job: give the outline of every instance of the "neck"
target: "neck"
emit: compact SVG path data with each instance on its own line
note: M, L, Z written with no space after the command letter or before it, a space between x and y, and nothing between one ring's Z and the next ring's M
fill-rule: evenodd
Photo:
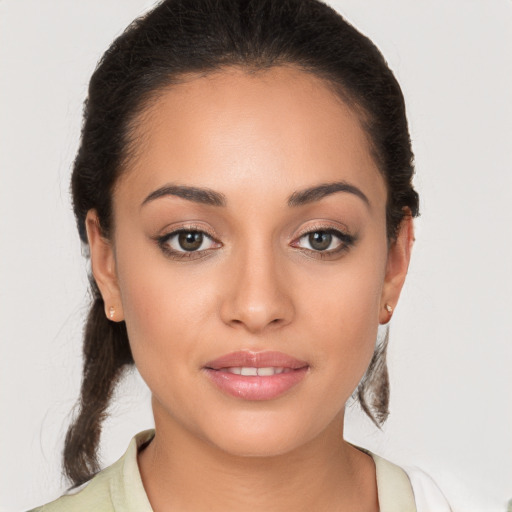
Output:
M212 512L234 510L241 512L259 510L270 512L318 510L343 511L355 510L373 512L378 510L378 504L375 479L375 468L372 458L343 441L343 416L334 420L328 428L313 440L289 453L267 457L243 457L230 454L173 425L159 423L155 416L156 435L148 447L139 454L139 465L143 482L154 512L208 510Z

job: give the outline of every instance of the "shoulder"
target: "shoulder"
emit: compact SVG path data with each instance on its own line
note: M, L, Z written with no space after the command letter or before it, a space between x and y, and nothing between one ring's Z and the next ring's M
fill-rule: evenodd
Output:
M117 463L102 471L85 484L76 489L70 491L66 494L54 501L30 511L31 512L81 512L93 510L96 512L115 512L111 497L111 484L113 479L115 480L115 475L118 470L119 460Z
M382 512L392 511L439 512L451 512L451 509L445 497L435 482L427 473L416 467L400 466L367 450L357 447L372 457L375 463L378 494Z
M434 480L426 473L422 470L416 467L403 466L403 469L406 473L411 483L416 502L418 512L451 512L451 509L446 498Z
M137 462L137 455L139 447L149 441L154 435L154 430L149 430L140 433L133 438L125 454L117 462L100 472L89 481L82 486L69 492L55 501L29 511L31 512L151 512L151 508L144 489Z

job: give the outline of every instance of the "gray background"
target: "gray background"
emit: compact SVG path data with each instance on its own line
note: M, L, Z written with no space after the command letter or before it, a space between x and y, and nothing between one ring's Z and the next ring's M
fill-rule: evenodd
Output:
M422 199L422 215L417 224L417 241L407 285L391 325L390 367L392 390L391 416L382 433L376 430L355 407L349 407L346 438L397 462L421 467L433 476L458 512L504 512L507 499L512 497L512 326L512 212L511 142L512 138L512 1L508 0L342 0L330 2L380 47L404 88L417 164L416 184ZM0 512L23 510L55 498L63 491L59 463L62 439L80 384L80 333L87 302L85 267L70 208L68 185L71 163L76 149L87 82L98 58L112 40L130 21L153 3L145 0L92 0L77 2L50 0L0 0ZM104 432L101 454L106 465L121 456L133 434L152 425L147 389L135 373L124 382Z

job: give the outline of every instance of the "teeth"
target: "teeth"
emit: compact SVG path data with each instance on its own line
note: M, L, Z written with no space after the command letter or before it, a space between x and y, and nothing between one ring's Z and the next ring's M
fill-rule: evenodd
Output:
M262 368L248 367L229 367L227 368L223 368L222 371L238 375L247 376L271 376L292 371L288 368L278 367L266 367Z
M276 371L275 372L276 368L271 367L268 367L264 368L258 368L257 374L259 375L257 376L270 376L275 375Z

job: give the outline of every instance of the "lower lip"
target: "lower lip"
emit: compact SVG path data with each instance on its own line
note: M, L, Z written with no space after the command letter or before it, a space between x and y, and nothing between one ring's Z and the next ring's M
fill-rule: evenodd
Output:
M263 401L277 398L285 393L299 383L307 374L308 366L288 372L269 376L243 376L223 371L206 368L206 373L212 381L220 390L229 395L246 400Z

